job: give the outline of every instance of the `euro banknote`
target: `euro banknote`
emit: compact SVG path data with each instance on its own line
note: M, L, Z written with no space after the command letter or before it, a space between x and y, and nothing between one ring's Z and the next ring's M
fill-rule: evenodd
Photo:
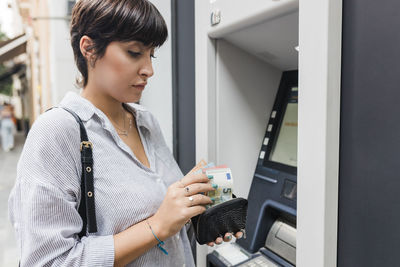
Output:
M205 169L206 175L210 175L214 177L209 182L217 186L214 191L210 191L206 194L213 200L213 204L207 205L207 208L212 207L219 204L232 199L233 181L232 173L230 168L214 167L215 168Z
M217 166L212 162L208 163L203 159L188 173L204 173L213 177L213 178L208 182L216 187L214 191L211 191L205 194L213 200L212 204L205 206L208 208L219 204L232 199L233 183L233 179L231 169L226 165L221 165Z

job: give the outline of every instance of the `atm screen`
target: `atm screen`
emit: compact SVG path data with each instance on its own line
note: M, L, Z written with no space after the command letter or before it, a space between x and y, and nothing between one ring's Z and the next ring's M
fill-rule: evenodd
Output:
M292 87L291 90L290 96L287 103L283 118L275 138L269 158L270 161L276 162L290 166L297 167L297 143L298 121L298 87Z

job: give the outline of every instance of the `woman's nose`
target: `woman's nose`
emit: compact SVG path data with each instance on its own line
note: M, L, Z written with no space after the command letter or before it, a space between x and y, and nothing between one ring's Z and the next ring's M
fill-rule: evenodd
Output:
M146 76L148 78L152 76L153 76L154 72L153 70L151 58L150 59L150 56L148 60L147 58L142 66L139 71L140 76Z

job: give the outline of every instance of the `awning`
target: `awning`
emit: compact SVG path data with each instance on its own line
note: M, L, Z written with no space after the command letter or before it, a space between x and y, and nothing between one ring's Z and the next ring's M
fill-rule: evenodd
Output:
M25 33L24 34L9 40L1 42L0 43L0 63L2 63L5 61L12 59L17 56L26 52L26 46L28 38Z

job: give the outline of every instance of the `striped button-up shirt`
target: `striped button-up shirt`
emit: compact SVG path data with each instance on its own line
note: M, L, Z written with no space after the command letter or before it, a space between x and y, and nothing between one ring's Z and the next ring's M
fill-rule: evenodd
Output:
M168 186L183 176L164 140L160 127L154 116L140 105L127 104L136 119L137 126L145 151L150 163L150 168L146 167L137 159L132 151L121 139L105 114L90 102L79 95L71 92L66 95L60 104L76 112L82 120L86 128L89 139L93 144L95 203L98 232L79 239L77 235L82 227L82 220L77 210L81 196L80 187L81 174L80 141L79 125L69 113L58 107L42 114L35 122L28 136L18 164L17 179L9 199L9 217L14 226L21 253L21 266L114 266L114 244L113 235L122 231L154 214L162 203ZM194 266L190 244L184 227L179 233L165 240L164 247L170 255L165 255L155 246L127 266Z

